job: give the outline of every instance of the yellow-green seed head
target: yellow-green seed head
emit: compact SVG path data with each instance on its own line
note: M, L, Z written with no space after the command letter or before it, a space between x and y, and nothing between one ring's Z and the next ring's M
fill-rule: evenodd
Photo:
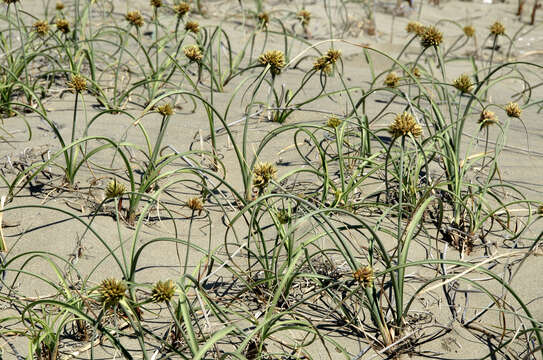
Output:
M297 13L297 17L300 21L304 27L308 26L311 19L311 12L308 11L304 9L302 9Z
M49 31L49 24L47 21L39 20L38 19L33 25L34 30L38 35L43 36L47 35Z
M280 74L282 69L286 66L285 57L282 51L276 50L272 50L264 53L259 56L258 60L260 64L265 66L269 65L272 75L276 75Z
M522 110L519 105L519 104L512 102L511 102L505 106L505 110L507 115L510 117L516 118L520 118L521 114L522 114Z
M67 84L69 88L78 93L81 93L87 90L87 82L85 78L83 76L79 75L72 75L71 79Z
M188 3L184 2L179 2L181 3L175 4L173 8L178 17L181 18L187 14L190 10L190 6Z
M198 45L189 45L183 49L185 55L190 61L195 62L199 62L203 57L201 50Z
M411 114L407 112L400 113L402 114L397 114L393 123L389 126L388 131L394 138L411 135L411 136L416 137L422 135L422 129Z
M327 121L327 126L332 128L336 128L341 125L342 122L343 121L336 117L330 117Z
M196 211L200 212L205 208L201 199L197 197L193 197L188 200L186 204L189 209L196 212Z
M127 286L121 281L113 278L109 278L102 281L99 288L100 300L105 307L112 307L118 304L123 298L127 290Z
M173 297L175 296L176 286L172 280L168 280L166 281L158 281L154 286L152 290L152 295L151 295L153 302L159 303L164 302L170 302Z
M322 56L318 58L317 58L313 65L313 69L319 71L323 72L324 74L328 75L332 73L332 67L326 56Z
M495 36L504 35L505 33L505 28L503 24L501 22L497 21L490 26L490 33Z
M109 199L114 198L116 198L121 196L126 192L126 188L124 184L120 183L115 179L109 182L105 189L105 197Z
M58 30L63 33L66 34L70 32L70 28L69 23L66 19L60 19L56 20L55 24Z
M128 12L125 16L125 18L129 23L129 24L138 28L144 25L144 21L143 17L140 12L141 11L136 10Z
M491 125L498 123L498 119L494 112L487 110L483 110L480 115L478 122L480 124L481 128L490 126Z
M388 87L393 88L397 87L399 84L400 79L395 72L388 73L384 81L384 85Z
M326 54L326 56L329 62L332 64L336 63L341 57L341 51L338 49L329 49Z
M475 28L472 26L468 26L470 25L463 27L463 31L466 37L470 38L474 36L475 36Z
M457 78L453 83L453 86L461 92L464 93L470 93L473 87L473 84L469 76L465 74L463 74Z
M407 24L406 28L406 32L410 34L414 34L418 36L421 36L423 33L425 29L425 27L419 22L415 21L411 21Z
M169 116L173 114L173 110L172 106L168 103L162 105L157 107L157 112L161 114L163 116Z
M191 32L195 34L198 34L200 30L198 22L192 21L187 21L185 24L185 30L189 32Z
M150 3L152 7L158 8L162 6L162 0L151 0Z
M256 15L258 22L259 26L260 26L264 28L268 27L270 19L269 14L266 12L261 12Z
M430 27L425 27L425 28L421 36L421 45L425 48L432 47L436 47L440 45L443 40L443 34L434 26L428 26Z
M356 270L353 275L354 279L363 287L366 288L370 288L373 286L374 276L374 272L371 266L365 266Z
M276 178L277 169L274 165L268 162L263 162L265 163L259 162L261 163L256 164L253 171L253 185L261 192L267 187L271 180Z

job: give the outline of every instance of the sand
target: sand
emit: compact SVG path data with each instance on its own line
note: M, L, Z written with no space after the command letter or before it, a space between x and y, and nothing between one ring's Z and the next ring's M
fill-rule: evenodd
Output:
M23 305L39 299L59 298L59 287L74 297L82 290L83 298L96 297L96 288L105 277L121 278L128 267L122 260L121 246L127 252L145 247L134 268L133 283L140 285L136 297L144 299L155 281L162 279L180 279L185 271L203 280L210 260L204 254L211 252L237 270L247 265L244 251L228 260L244 241L248 226L239 220L234 227L225 226L240 209L230 190L223 186L208 198L203 213L194 212L185 205L188 198L200 196L201 177L189 171L160 180L160 191L148 192L160 202L146 211L143 202L137 211L146 213L135 225L123 219L115 222L116 210L111 200L100 207L107 183L115 177L127 185L127 171L118 153L112 148L99 152L82 165L72 186L63 182L62 156L35 178L16 189L17 193L4 207L2 229L8 249L4 255L9 264L0 297L0 358L13 359L28 356L32 324L19 321ZM367 19L364 2L319 1L265 1L265 9L301 36L289 44L289 67L275 79L275 89L296 89L317 55L333 45L342 51L342 71L352 96L358 99L369 86L373 74L386 74L394 62L364 46L397 56L411 36L404 31L409 20L438 26L444 34L445 50L462 34L462 26L473 25L477 32L477 48L472 40L455 52L459 58L447 64L448 81L474 70L464 56L478 49L478 59L488 59L490 42L484 42L490 25L498 19L515 39L509 50L504 39L493 61L523 61L543 65L541 13L537 14L535 26L528 25L529 11L520 19L516 16L516 2L442 1L438 4L415 2L413 10L405 3L396 11L393 3L375 2L375 33ZM521 313L517 303L504 314L497 312L489 297L474 288L481 283L494 294L504 293L501 283L475 271L467 276L475 282L455 283L455 311L448 308L442 286L416 297L411 314L410 326L400 335L412 339L404 356L415 358L478 359L490 355L501 359L527 356L526 338L522 331L504 352L493 353L500 338L488 330L505 321L509 336L523 327L515 313ZM543 259L540 247L527 254L527 250L542 229L533 208L521 203L510 207L513 223L533 222L516 242L507 239L502 231L491 235L468 256L430 234L420 234L408 257L412 261L443 256L452 259L493 263L492 270L508 283L524 301L539 325L543 320L543 278L539 275ZM294 144L313 161L319 161L303 134L287 131L274 138L259 152L262 139L281 125L267 120L268 83L254 97L261 105L245 109L252 94L248 87L262 70L258 67L235 78L220 92L213 93L213 104L221 115L230 105L227 122L236 142L241 145L245 113L254 114L248 123L247 160L271 161L277 166L279 179L298 167L308 168ZM130 95L121 114L101 114L102 109L92 94L80 95L75 136L104 136L134 145L127 155L134 170L145 171L146 146L140 123L153 143L161 127L161 115L147 112L146 99ZM525 109L521 119L511 119L500 158L499 177L533 201L542 201L543 148L540 104ZM23 113L2 120L3 135L0 139L0 168L5 179L13 182L20 170L47 159L62 148L49 125L34 113ZM327 313L329 302L316 298L314 308L307 308L307 317L345 349L345 355L317 341L290 358L391 358L397 354L378 355L383 348ZM190 95L173 97L176 105L163 141L166 152L211 151L209 121L201 101L195 107ZM235 55L242 51L254 27L254 19L242 16L238 1L202 1L205 13L190 16L208 29L219 24L228 36ZM125 27L124 16L126 9L143 9L147 23L142 29L144 44L152 43L154 28L150 20L151 8L145 1L125 2L98 2L91 21L94 29L116 25ZM350 105L345 93L320 98L293 112L285 125L303 124L324 125L330 116L344 116ZM75 95L68 91L64 81L57 78L42 101L49 119L58 124L63 138L70 138ZM225 178L237 192L243 193L242 175L232 144L216 116L218 178ZM233 300L225 289L239 290L243 286L216 261L212 269L217 271L206 285L210 296L230 301L256 314L263 306L250 294ZM524 87L515 74L489 90L488 101L504 105ZM62 332L60 358L90 358L90 342L73 339ZM168 331L167 311L151 304L143 313L146 326L159 337ZM370 225L377 227L391 250L397 241L386 234L394 229L397 219L369 212L362 214ZM407 292L412 295L424 280L437 276L436 266L408 268ZM188 168L188 157L201 162L211 174L215 166L210 155L191 154L173 161L163 172ZM358 195L359 202L372 201L373 194L384 189L383 181L376 176L367 180ZM375 130L384 131L404 103L395 102L369 126ZM532 99L542 99L541 70L527 67L523 74L533 88ZM51 19L55 5L25 0L19 6L34 17L41 18L46 7ZM315 176L303 172L293 182L283 184L298 193L314 188ZM476 149L483 149L484 135L474 121L465 127L464 147L479 138ZM371 117L379 113L391 96L380 93L369 97L366 113ZM286 348L283 343L300 341L301 334L294 330L280 332L268 350ZM368 241L355 231L349 233L350 246L364 262ZM294 14L304 6L313 15L305 39ZM95 358L120 358L107 339L95 347ZM308 99L320 92L319 78L314 76L301 93L299 99ZM128 330L119 337L137 359L141 357L139 346ZM186 78L177 70L170 81L179 89L192 91ZM265 49L284 49L282 35L271 33ZM163 10L163 31L171 31L176 23L172 12ZM415 43L400 58L401 62L413 61L420 49ZM469 319L486 307L491 307L481 318L464 327L457 318ZM205 332L217 331L223 325L210 313ZM104 86L111 86L112 70L100 62ZM125 53L125 67L133 71L130 82L142 75ZM328 89L343 89L339 76L328 77ZM253 59L260 54L265 33L257 35ZM237 348L238 336L224 340L221 349ZM339 258L331 260L346 277L352 275ZM519 195L504 187L502 201L512 201ZM157 339L147 338L150 355L158 348ZM231 316L240 328L249 324L241 315ZM132 41L126 48L136 57L143 56ZM107 143L101 139L88 141L88 150ZM209 86L200 86L203 97L211 101ZM112 17L102 18L102 9L113 8ZM186 262L187 241L202 251L191 250ZM84 126L99 113L100 117L83 133ZM103 54L111 54L111 46L100 44ZM189 66L192 80L196 80L197 66ZM242 2L246 10L255 11L253 2ZM128 74L123 72L121 87L127 87ZM71 15L73 2L66 2L66 13ZM500 135L494 128L489 135L491 141ZM273 229L268 229L264 236L273 241ZM310 221L299 228L320 227ZM220 181L207 176L212 188ZM203 83L210 84L209 75L203 72ZM36 61L30 72L41 72ZM8 186L1 187L0 194L8 195ZM339 215L331 215L332 220L340 224ZM165 239L147 246L150 239ZM330 244L328 239L322 239L322 247ZM371 58L373 67L368 66L367 53Z

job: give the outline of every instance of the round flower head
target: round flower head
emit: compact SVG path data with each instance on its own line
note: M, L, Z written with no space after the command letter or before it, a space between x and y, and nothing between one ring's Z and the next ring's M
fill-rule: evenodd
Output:
M124 184L117 182L115 178L114 180L110 181L106 187L105 190L105 197L108 199L119 197L123 195L126 191L126 188Z
M480 124L481 128L490 126L490 125L498 123L498 119L494 112L486 110L483 110L480 115L478 122Z
M170 302L174 295L175 295L176 287L172 280L165 281L158 281L154 286L152 290L152 300L157 303L164 302Z
M465 74L462 74L462 75L455 80L454 80L453 84L455 88L457 88L460 92L465 93L470 93L472 89L473 85L469 76Z
M256 164L253 171L253 185L261 192L266 188L271 180L276 178L277 171L274 165L270 163L266 162L265 163L259 162L261 163Z
M505 28L503 24L501 22L497 21L490 26L490 33L495 36L504 35L505 33Z
M85 78L83 76L79 75L72 75L71 79L68 83L69 88L70 88L76 92L79 93L86 91L87 87L87 83Z
M317 59L314 64L313 67L314 70L318 70L328 75L332 73L332 64L336 63L341 57L341 51L336 49L329 49L326 54L318 58Z
M102 303L105 307L112 307L118 304L123 298L127 290L127 286L121 281L113 278L109 278L102 281L100 285L99 291L100 295L100 299Z
M63 33L65 34L69 33L70 30L69 23L66 19L58 19L55 24L58 30Z
M41 20L37 20L33 25L33 27L36 33L41 36L46 36L49 31L49 23L45 21Z
M323 72L325 74L330 75L332 71L332 67L328 60L326 56L321 56L314 62L313 69L319 71Z
M150 3L152 7L158 8L162 6L162 0L151 0Z
M414 137L418 137L422 134L422 130L421 126L417 123L412 115L407 112L403 112L402 114L397 114L393 123L389 126L388 130L393 138L410 135Z
M285 63L285 58L283 52L276 50L271 50L273 51L268 51L260 55L258 59L259 63L263 65L269 65L272 75L277 75L281 73L282 68L284 68L286 64Z
M168 116L173 114L173 110L171 105L168 103L157 107L157 111L163 116Z
M420 69L417 67L416 67L412 69L412 73L415 77L420 78L421 74Z
M269 14L266 12L262 12L257 14L258 25L264 28L268 27L270 19Z
M463 31L466 37L470 38L474 36L475 34L475 28L472 26L468 26L470 25L463 27Z
M177 15L180 19L190 11L190 6L188 3L184 2L181 2L173 6L174 11Z
M384 81L384 85L388 87L394 88L398 86L399 85L399 81L400 79L395 72L390 72L386 77Z
M332 128L336 128L341 125L342 121L338 118L334 117L330 117L327 121L327 126Z
M195 34L198 34L200 29L199 30L199 25L197 22L193 21L187 21L185 24L185 30L189 32L191 32Z
M341 51L337 49L329 49L326 54L326 57L331 64L333 64L337 62L341 57Z
M58 11L60 11L64 9L64 3L63 3L59 1L59 2L56 3L55 8Z
M201 200L197 197L193 197L188 200L186 204L192 211L196 211L200 212L203 210L204 206Z
M203 55L198 45L189 45L183 49L185 56L191 61L195 62L199 62L203 57Z
M425 29L425 27L420 23L416 21L411 21L407 24L406 28L406 32L411 34L415 34L418 36L422 35Z
M129 23L129 24L136 27L140 27L144 25L144 21L143 17L140 12L141 11L136 10L128 12L125 16L125 18Z
M522 111L520 107L517 103L510 102L510 103L506 105L505 109L506 113L509 117L518 118L520 118Z
M371 266L365 266L356 270L353 275L354 279L363 287L365 288L369 288L373 286L374 276L374 272Z
M443 40L443 34L434 26L430 26L425 28L421 36L421 44L424 48L433 47L431 46L436 47L440 45Z
M308 26L311 19L311 12L308 11L304 9L302 9L297 13L297 17L301 22L304 27Z

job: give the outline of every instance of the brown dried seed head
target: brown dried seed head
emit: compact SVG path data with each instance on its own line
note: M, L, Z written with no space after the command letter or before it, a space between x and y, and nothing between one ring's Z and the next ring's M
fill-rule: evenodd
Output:
M311 12L308 11L304 9L302 9L297 13L297 17L301 22L304 27L309 25L309 23L311 19Z
M157 111L163 116L168 116L173 114L173 110L172 106L168 103L157 107Z
M266 12L262 12L257 14L257 18L258 22L261 27L267 27L269 23L270 19L269 14Z
M327 126L332 128L336 128L341 125L342 121L338 118L334 117L330 117L327 121Z
M363 287L366 288L370 288L373 286L374 276L374 272L371 266L364 266L355 271L353 275L354 279Z
M87 90L87 84L86 80L83 76L79 75L72 75L71 79L68 83L68 87L78 93L81 93Z
M384 84L385 86L393 88L398 86L399 85L399 81L400 79L395 72L390 72L386 77L384 81Z
M389 126L388 131L394 138L410 135L414 137L419 137L422 133L422 129L420 125L416 121L412 115L407 112L400 113L402 114L397 114L393 123Z
M505 109L506 113L509 117L517 118L521 118L520 117L522 113L522 110L519 105L519 104L511 102L510 103L506 105Z
M203 203L200 198L197 197L193 197L188 200L186 204L192 211L198 211L198 212L202 211L204 207Z
M150 3L152 7L158 8L162 6L162 0L150 0Z
M113 278L109 278L102 281L100 285L99 292L101 296L101 302L105 307L109 307L117 305L122 299L124 297L127 290L127 286L121 281Z
M503 24L501 22L497 21L490 26L490 33L495 36L504 35L505 33L505 28Z
M185 56L191 61L195 62L199 62L203 57L203 55L198 45L189 45L183 49Z
M462 75L455 80L454 79L453 86L458 90L463 93L470 93L472 89L473 85L469 76L465 74L462 74Z
M129 24L136 27L140 27L144 25L144 19L140 12L141 11L136 10L128 12L125 16L125 18L129 23Z
M199 33L199 25L197 22L193 21L187 21L185 24L185 30L189 32L191 32L195 34Z
M475 34L475 28L472 26L468 26L470 25L463 27L463 31L466 37L470 38L474 36Z
M480 124L481 128L490 126L490 125L498 123L498 119L494 112L486 110L483 110L480 115L478 122Z
M8 5L13 4L19 1L20 0L3 0L4 3Z
M41 20L37 20L33 25L34 30L38 35L43 36L47 35L49 31L49 23L45 21Z
M416 67L412 69L412 73L415 77L420 78L421 74L420 69L417 67Z
M56 20L55 24L58 30L65 34L69 33L70 30L69 23L66 19L59 19L57 20Z
M188 3L184 2L181 2L173 6L174 11L177 15L180 18L187 14L190 10L190 6Z
M261 163L256 164L253 171L253 184L261 193L263 189L265 189L271 180L276 178L277 170L274 165L268 162L263 162L265 163L259 162Z
M406 28L406 32L412 34L410 33L415 34L418 36L422 35L425 29L425 27L419 22L415 21L411 21L407 24Z
M59 1L60 2L57 2L55 6L56 10L60 11L64 9L65 5L64 7L64 3L63 3Z
M278 75L285 66L285 58L283 52L278 50L271 50L273 51L268 51L260 55L258 59L259 63L263 65L270 65L270 70L273 75Z
M164 302L170 302L174 295L176 290L176 286L172 280L165 281L158 281L154 286L152 290L152 294L151 296L153 301L157 303Z
M421 44L424 48L433 47L431 46L436 47L440 45L443 40L443 34L434 26L428 26L430 27L425 27L425 28L421 36Z
M114 180L110 181L106 187L105 190L105 196L107 199L114 198L121 196L126 192L126 188L124 184L117 182L115 178Z

